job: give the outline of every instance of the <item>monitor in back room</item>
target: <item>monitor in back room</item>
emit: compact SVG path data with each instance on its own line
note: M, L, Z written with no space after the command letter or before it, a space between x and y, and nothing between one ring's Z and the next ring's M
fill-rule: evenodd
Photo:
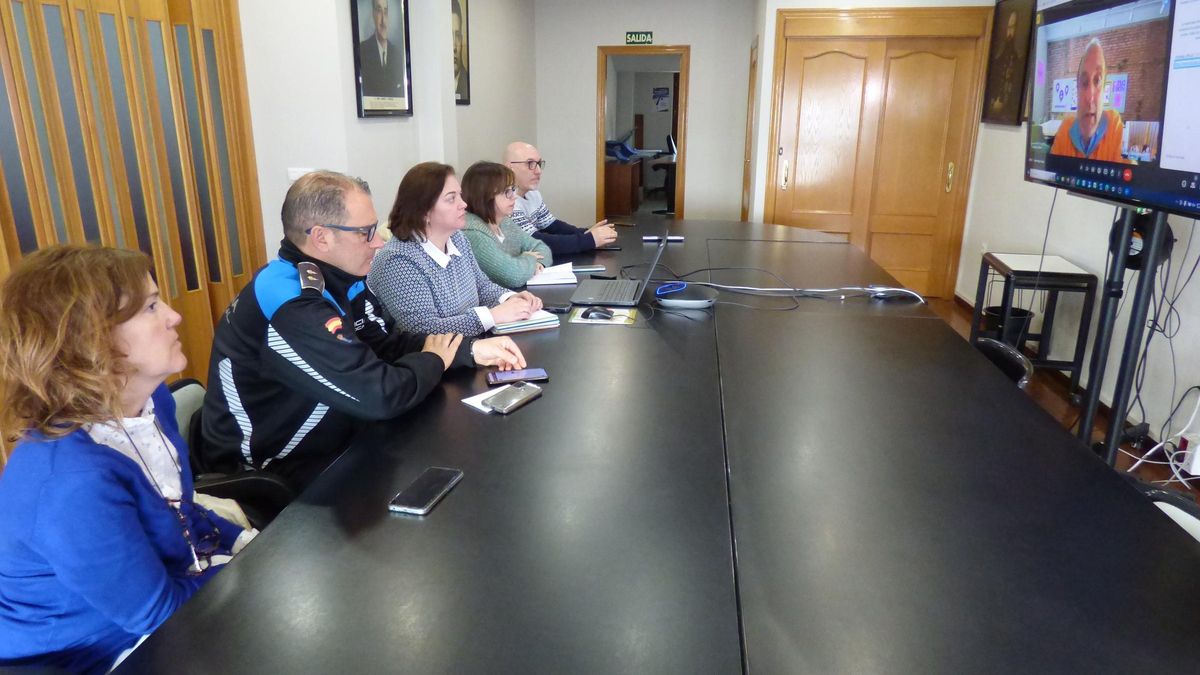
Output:
M1032 94L1026 152L1025 179L1116 202L1196 217L1200 212L1200 0L1068 1L1040 0L1033 46L1031 84Z

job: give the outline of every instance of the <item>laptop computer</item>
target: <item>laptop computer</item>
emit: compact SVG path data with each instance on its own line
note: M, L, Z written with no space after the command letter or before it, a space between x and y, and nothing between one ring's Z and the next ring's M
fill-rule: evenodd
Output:
M632 307L637 306L667 244L667 238L664 234L649 265L640 281L630 279L608 280L587 279L580 282L570 299L573 305L601 305L619 307Z

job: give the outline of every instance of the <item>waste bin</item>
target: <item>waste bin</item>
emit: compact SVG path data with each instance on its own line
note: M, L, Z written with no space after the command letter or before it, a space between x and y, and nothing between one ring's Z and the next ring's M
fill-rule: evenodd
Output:
M983 332L993 335L998 339L1019 349L1023 346L1031 325L1034 313L1025 309L1014 307L1009 310L1010 315L1008 325L1002 327L1003 306L989 306L983 310Z

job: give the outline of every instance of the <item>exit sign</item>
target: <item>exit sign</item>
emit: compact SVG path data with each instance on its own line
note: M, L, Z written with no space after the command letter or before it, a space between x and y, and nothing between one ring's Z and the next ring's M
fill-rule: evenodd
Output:
M627 45L648 45L653 44L653 33L649 31L627 31L625 39Z

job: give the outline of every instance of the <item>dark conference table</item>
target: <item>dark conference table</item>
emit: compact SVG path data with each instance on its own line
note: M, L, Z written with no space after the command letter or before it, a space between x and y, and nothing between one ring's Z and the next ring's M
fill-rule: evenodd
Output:
M803 300L790 312L786 300L722 294L727 303L711 311L649 312L633 327L563 324L560 328L515 336L531 363L551 373L542 398L507 417L478 414L459 401L486 388L483 372L453 371L423 405L394 423L365 426L354 445L236 559L141 646L120 669L124 672L413 672L764 673L1195 672L1200 656L1193 620L1200 605L1200 547L1044 412L924 306L905 300ZM687 220L671 224L687 241L669 245L662 262L679 272L705 267L763 266L804 288L895 282L858 250L815 233L783 227ZM430 465L459 467L463 482L425 519L392 515L385 505L395 493ZM654 248L639 237L663 226L650 220L619 231L624 251L594 256L610 268L647 261ZM721 284L776 285L759 271L712 271ZM561 301L571 289L542 287L537 294Z

